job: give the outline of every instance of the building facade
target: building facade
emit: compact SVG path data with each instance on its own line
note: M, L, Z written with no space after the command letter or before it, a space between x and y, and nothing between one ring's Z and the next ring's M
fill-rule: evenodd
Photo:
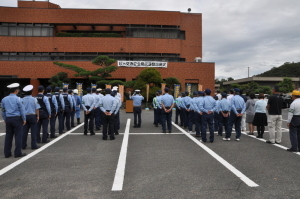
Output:
M106 55L117 60L128 61L163 61L168 62L167 68L156 68L161 74L163 79L170 77L176 77L181 83L183 91L187 83L193 84L195 89L199 83L205 88L214 88L215 63L194 62L196 57L202 58L202 15L200 14L165 11L123 10L83 9L63 9L58 5L45 1L24 1L18 0L18 7L0 7L0 94L4 92L6 85L17 81L23 85L30 84L47 86L49 78L59 72L67 72L74 82L82 81L74 77L74 72L59 67L52 63L56 61L74 65L90 70L98 68L90 62L98 55ZM144 67L121 67L113 73L111 78L126 81L134 80Z

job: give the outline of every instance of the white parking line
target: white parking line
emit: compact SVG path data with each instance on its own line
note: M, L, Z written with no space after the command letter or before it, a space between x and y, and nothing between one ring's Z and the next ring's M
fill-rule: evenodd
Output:
M0 133L0 137L1 136L5 135L5 133Z
M40 148L28 154L22 158L11 164L4 168L0 170L0 176L4 174L20 164L37 154L60 140L71 133L72 132L82 126L83 126L84 123L82 123L71 130L53 140L47 144L46 144Z
M126 161L128 144L129 136L130 123L131 119L127 119L127 122L125 132L123 139L122 145L119 158L117 167L113 184L112 189L112 191L121 191L123 187L124 178L125 172Z
M257 184L253 181L243 174L238 170L221 157L198 140L194 137L185 131L180 127L173 122L171 123L176 127L193 141L208 153L222 164L234 174L249 186L251 187L255 187L260 186Z

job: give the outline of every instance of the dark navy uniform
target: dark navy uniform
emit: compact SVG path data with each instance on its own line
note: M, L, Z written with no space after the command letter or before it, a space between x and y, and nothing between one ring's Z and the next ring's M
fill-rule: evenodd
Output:
M6 124L6 132L4 148L4 154L6 158L12 156L11 150L12 146L13 137L15 137L15 149L14 153L15 157L18 157L26 155L22 153L21 148L22 144L22 140L23 124L26 123L26 119L25 110L23 105L20 101L20 98L16 97L15 90L10 90L12 91L10 95L2 99L2 117ZM19 88L19 84L15 83L8 86L8 88L13 89L17 89L18 86Z
M56 93L55 91L54 95L56 98L57 103L58 107L57 114L55 118L55 122L58 117L59 126L58 124L59 128L58 127L59 131L59 134L62 134L63 132L63 114L65 107L63 96L58 92L59 90L58 86L57 88L55 88ZM54 124L55 126L55 123Z
M47 137L48 139L48 131L49 117L51 117L51 110L49 101L47 97L40 93L36 96L35 97L40 105L41 108L39 110L39 120L37 126L37 143L39 143L42 141L42 143L46 143L48 142ZM40 135L41 127L43 128L42 139Z
M71 116L71 111L73 108L73 101L71 95L67 94L68 93L63 93L62 95L64 100L65 106L65 107L63 115L63 119L66 125L67 130L70 130L71 128L70 122Z
M58 111L58 106L56 98L56 96L51 94L52 93L47 93L46 95L48 98L50 105L51 110L50 127L50 138L54 138L56 137L55 134L55 127L56 115Z

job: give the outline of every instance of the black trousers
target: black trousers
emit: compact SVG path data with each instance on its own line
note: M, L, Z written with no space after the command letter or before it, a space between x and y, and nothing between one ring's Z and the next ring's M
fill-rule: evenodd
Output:
M85 110L84 115L84 132L87 133L88 129L89 126L90 133L94 133L94 110L93 110L88 114L87 115Z
M103 134L103 138L107 138L109 133L110 138L113 138L114 136L114 119L115 115L105 115L103 112L103 128L102 132Z
M178 116L180 119L181 123L182 123L181 119L180 110L177 106L176 108L176 112L175 119L175 124L178 124Z
M37 141L38 143L41 142L41 138L40 134L41 128L43 129L42 132L42 142L47 142L48 135L48 131L49 117L48 112L44 111L39 111L39 120L37 124L37 128L36 135Z
M142 110L141 107L135 107L133 108L134 116L134 126L139 127L141 127L141 114Z
M21 152L22 142L23 124L22 117L18 116L16 117L7 117L6 120L6 132L4 148L4 153L5 157L9 157L11 155L11 151L13 139L14 136L15 138L15 149L14 154L15 156L19 156L23 153Z
M292 146L291 148L292 150L296 151L300 150L300 117L298 116L293 116L290 124L289 131L290 137L290 141Z

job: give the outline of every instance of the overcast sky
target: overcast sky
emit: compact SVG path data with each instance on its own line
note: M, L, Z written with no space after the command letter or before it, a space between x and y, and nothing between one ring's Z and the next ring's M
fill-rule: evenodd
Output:
M159 10L187 12L187 8L191 8L193 13L203 13L203 62L215 62L216 70L216 78L225 78L232 77L236 79L248 77L248 67L250 67L250 77L281 65L286 62L300 62L300 0L250 0L246 1L242 0L187 0L183 1L175 0L142 0L136 1L130 0L116 0L110 1L88 0L50 0L50 2L58 4L63 8L84 8L109 9ZM0 6L17 6L17 0L0 0Z

